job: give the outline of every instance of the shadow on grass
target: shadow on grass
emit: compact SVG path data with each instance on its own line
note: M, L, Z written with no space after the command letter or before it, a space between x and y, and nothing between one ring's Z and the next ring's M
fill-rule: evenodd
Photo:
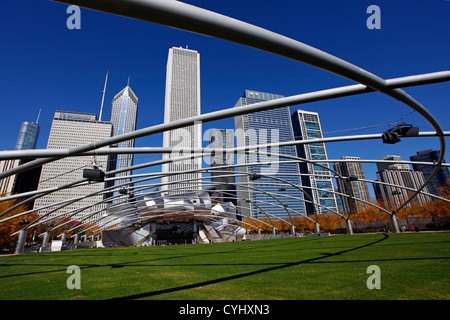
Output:
M303 264L315 262L318 260L330 257L339 255L356 250L371 246L385 240L389 237L387 234L383 234L383 238L380 239L367 244L344 250L334 253L325 253L318 257L302 260L297 262L287 263L254 271L248 272L226 277L211 280L197 283L154 291L138 294L115 298L110 300L119 300L138 299L150 297L163 294L176 292L205 286L242 278L254 275L291 267Z

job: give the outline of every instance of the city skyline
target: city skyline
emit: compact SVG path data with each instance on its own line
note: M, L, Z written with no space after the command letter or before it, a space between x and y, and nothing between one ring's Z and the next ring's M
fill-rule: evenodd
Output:
M42 108L41 135L37 148L44 148L50 131L52 115L58 109L97 113L100 107L105 71L111 70L105 101L111 101L114 94L123 88L123 79L131 75L140 98L143 114L138 120L137 128L163 123L165 64L168 48L179 45L195 48L202 53L202 113L233 106L236 96L249 87L260 91L277 92L286 96L348 84L347 80L286 59L222 41L133 20L82 9L82 30L68 30L65 25L67 5L35 1L18 1L1 5L3 29L14 29L14 36L5 33L2 38L10 50L0 53L0 58L4 63L4 75L0 89L17 97L12 104L4 100L1 105L4 110L19 110L0 120L2 137L0 150L12 150L17 136L17 128L23 120ZM368 30L365 25L367 4L359 3L334 3L328 0L319 4L284 3L280 5L265 1L259 2L257 7L241 2L213 3L206 1L189 1L194 4L256 24L328 51L385 78L397 77L449 69L446 54L449 50L448 34L441 31L449 28L449 4L443 1L427 5L414 1L381 4L383 24L381 30ZM431 130L430 125L409 109L378 94L369 94L360 96L304 105L303 109L320 113L324 136L349 134L380 133L388 126L333 134L329 132L382 124L403 119L420 127L421 131ZM436 138L404 139L394 146L384 145L379 141L350 142L327 144L329 159L338 159L343 155L357 156L363 159L381 159L384 155L397 154L406 159L420 150L439 149ZM447 106L450 96L447 83L405 89L432 112L445 129L449 128L449 111ZM115 46L117 38L130 37L141 44L140 50L131 50ZM136 140L136 146L161 146L162 134ZM368 179L375 179L376 165L363 164ZM222 128L233 129L232 119L220 122ZM205 124L205 132L208 127L219 127L217 123ZM412 52L409 48L411 43L420 45ZM21 18L13 19L15 12L22 12ZM447 147L445 158L450 155ZM128 61L121 65L116 61ZM342 42L343 33L347 39ZM383 56L389 56L387 63Z

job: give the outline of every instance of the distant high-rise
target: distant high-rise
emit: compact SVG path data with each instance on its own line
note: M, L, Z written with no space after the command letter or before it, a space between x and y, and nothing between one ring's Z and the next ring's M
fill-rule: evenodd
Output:
M405 189L399 187L405 187L417 190L423 185L425 181L423 173L420 171L415 171L408 169L386 169L377 172L377 181L388 184L374 184L374 189L377 200L381 202L390 209L394 210L400 206L404 202L413 195L414 191ZM421 206L431 201L431 197L419 193L411 202L407 204L407 208L416 205ZM430 192L426 186L422 191L428 193Z
M26 122L22 122L22 123L17 141L15 149L18 150L35 149L36 147L40 129L40 125L38 123Z
M218 192L220 200L224 202L230 201L235 205L237 204L236 199L236 191L235 178L234 176L224 177L224 175L236 173L234 167L224 168L214 170L214 168L219 166L234 165L234 153L218 152L217 150L211 157L210 169L211 176L212 188ZM226 148L234 148L234 130L216 129L211 129L209 139L210 143L208 147L212 149L219 148L219 149Z
M96 114L74 112L56 111L53 120L47 145L47 149L54 149L71 148L103 139L111 137L112 129L112 124L109 122L97 121ZM80 219L87 215L91 215L89 219L99 218L96 214L97 211L105 208L105 205L100 203L103 199L103 194L98 194L82 199L81 198L92 193L104 190L104 183L91 183L83 186L68 188L51 193L40 198L36 199L34 207L40 215L49 214L49 217L54 217L59 214L68 215L73 213L72 219ZM68 157L43 165L38 189L45 189L64 185L83 178L83 169L87 168L91 168L94 162L100 165L100 168L105 172L107 160L107 155L98 156ZM77 199L81 199L62 208L52 207L45 207L59 202Z
M138 99L130 87L128 82L127 86L123 89L113 98L111 110L110 121L113 127L113 136L125 134L136 130L137 115L138 107ZM127 168L133 165L133 154L120 154L116 155L110 156L110 164L108 168L110 170ZM130 148L134 147L135 141L132 139L118 143L117 147L122 148ZM118 176L123 176L131 174L131 171L127 171L118 174ZM116 183L123 183L128 181L131 179L123 179Z
M448 167L441 166L437 174L431 181L427 186L430 192L435 195L440 195L441 193L440 188L445 187L450 189L450 175ZM429 150L420 151L415 155L410 157L410 161L421 162L428 162L432 163L437 161L440 157L441 151L429 149ZM414 170L423 172L425 180L429 178L434 170L434 166L419 164L412 164Z
M377 162L377 167L378 171L387 170L399 170L401 169L406 170L410 170L410 166L408 164L400 163L383 163ZM400 156L394 155L387 155L380 160L384 160L397 161L401 162L402 160Z
M12 193L15 183L16 179L16 175L11 175L11 176L1 179L0 180L0 196L8 196ZM5 160L0 160L0 172L5 172L10 170L18 166L20 161L19 159L9 159Z
M359 180L361 179L365 179L365 176L362 164L359 162L336 162L334 166L335 171L340 174L344 177L350 177L355 178L358 180L349 179L347 182L351 190L354 197L366 201L370 201L370 196L368 188L367 183ZM343 194L349 195L349 192L347 188L347 184L342 181L342 179L337 179L338 191ZM345 213L351 212L350 199L347 197L342 197L343 208ZM360 210L365 208L368 206L364 202L356 201L356 209ZM341 158L341 160L360 160L360 157L350 157L346 156Z
M259 150L259 154L253 153L238 153L237 158L238 165L251 164L247 166L239 166L239 172L245 174L239 176L239 198L242 214L249 216L265 217L264 213L280 217L306 215L304 196L301 190L301 182L299 176L299 169L296 163L278 163L278 161L287 161L292 160L278 156L278 154L297 157L295 147L291 146L264 148ZM268 144L295 140L291 121L289 107L283 107L275 109L251 113L235 117L236 145L240 147ZM265 101L283 98L284 96L275 94L246 90L234 107L239 107ZM286 208L292 209L288 215ZM276 179L281 179L290 183L286 183ZM258 165L258 163L270 163L263 165ZM272 179L265 175L277 178Z
M174 48L169 49L167 65L164 122L165 123L200 115L200 54L196 51L183 48ZM201 148L202 145L201 124L194 125L164 132L163 137L163 147L180 148ZM198 191L202 189L202 182L197 179L202 177L201 173L188 173L190 172L166 176L161 179L164 184L160 189L164 192L168 192L174 194L190 191ZM202 165L202 158L197 158L167 163L162 165L162 172L166 174L177 172L184 172L201 169ZM172 154L164 154L163 159L167 159L178 157L188 156L188 153L180 153L175 150ZM177 183L175 182L184 180L184 182Z
M303 185L315 204L319 204L319 206L315 206L311 203L307 203L307 208L308 214L314 214L316 209L318 214L337 212L337 206L331 174L328 169L328 164L323 163L322 166L306 162L299 164ZM306 140L322 138L322 131L318 113L300 110L296 110L292 115L292 122L296 140ZM312 143L310 144L302 144L297 146L297 150L298 156L307 160L327 160L327 155L324 143Z
M36 189L41 168L39 167L19 174L20 175L13 175L0 180L0 194L9 195L12 193L19 193L34 190ZM22 122L15 148L17 150L35 149L39 135L40 127L37 119L36 123L32 122ZM4 160L0 161L0 172L7 171L32 160L28 158L29 159L18 159Z

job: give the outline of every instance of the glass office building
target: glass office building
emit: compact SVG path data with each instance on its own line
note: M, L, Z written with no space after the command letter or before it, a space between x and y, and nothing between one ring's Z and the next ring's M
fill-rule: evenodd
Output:
M433 178L427 186L430 192L435 195L442 195L441 188L444 188L450 189L450 175L448 167L441 166L439 170L437 175ZM410 161L421 162L436 162L439 160L441 152L440 150L434 150L430 149L426 150L417 152L417 154L410 157ZM434 166L413 163L412 166L415 171L419 171L423 172L425 180L429 178L434 170Z
M281 147L259 149L260 153L238 153L237 158L238 164L251 164L247 166L239 167L239 197L242 213L248 216L264 217L264 212L279 217L306 215L303 193L299 188L301 188L298 165L294 163L278 163L278 161L292 161L292 159L280 158L277 154L297 157L297 153L294 146ZM238 147L266 144L294 140L294 134L291 121L289 107L284 107L275 109L257 112L235 117L236 143ZM246 90L235 106L239 107L259 102L282 98L282 95ZM251 180L256 176L248 176L254 173L262 175L256 180ZM265 176L270 176L277 179L272 179ZM263 165L257 163L268 163ZM289 183L279 181L284 180ZM292 184L298 187L293 187Z
M38 185L41 167L37 167L26 171L19 174L8 177L4 179L0 180L0 194L21 193L36 190ZM35 149L36 147L41 125L38 124L39 116L36 122L22 122L15 148L17 150ZM0 170L5 171L34 160L34 158L25 158L23 159L16 159L0 161Z
M35 149L36 147L40 129L40 125L38 123L26 122L22 122L22 123L17 141L15 149L18 150Z
M113 136L125 134L136 130L136 126L138 105L138 99L130 87L129 84L123 89L113 98L110 119L113 126ZM110 163L108 169L110 170L127 168L133 165L133 154L120 154L111 156L110 156L109 161ZM122 148L130 148L134 147L135 141L132 139L118 143L117 147ZM123 176L131 174L131 170L117 174L117 176ZM116 180L116 184L128 182L130 179Z
M337 212L337 204L333 185L331 172L326 168L330 168L325 162L320 165L304 162L299 165L302 176L302 182L306 192L309 194L316 206L311 203L307 203L307 208L308 214L320 214ZM318 113L300 110L296 110L292 115L292 122L295 134L296 140L306 140L322 138L322 131ZM307 160L327 160L326 146L322 143L305 144L297 145L297 150L298 156Z

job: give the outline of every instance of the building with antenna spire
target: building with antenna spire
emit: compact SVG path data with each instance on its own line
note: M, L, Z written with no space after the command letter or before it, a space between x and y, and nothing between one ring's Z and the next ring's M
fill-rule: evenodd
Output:
M110 121L113 126L113 136L125 134L136 130L137 115L138 107L138 99L130 86L130 77L128 77L128 81L126 87L123 89L113 98L111 110ZM109 170L115 170L126 168L133 165L134 154L121 154L119 155L114 155L110 157L109 166ZM126 141L124 141L118 144L117 147L122 148L130 148L134 147L134 139ZM124 176L132 173L131 171L127 171L118 174L118 176ZM130 179L125 179L117 182L118 184L128 182Z
M36 122L22 122L21 128L20 130L15 149L18 150L35 149L36 147L40 129L40 125L38 123L41 111L40 108Z

